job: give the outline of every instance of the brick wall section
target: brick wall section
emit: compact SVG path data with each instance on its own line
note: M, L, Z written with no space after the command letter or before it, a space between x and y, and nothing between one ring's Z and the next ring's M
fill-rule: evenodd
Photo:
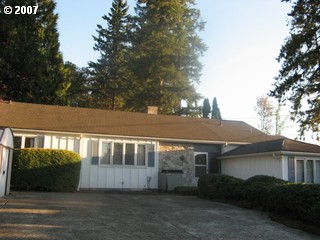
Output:
M194 162L193 157L194 159L194 152L192 144L182 144L164 143L160 143L159 150L159 172L161 173L162 170L183 170L183 186L194 186L193 180ZM180 160L181 156L184 156L184 160Z

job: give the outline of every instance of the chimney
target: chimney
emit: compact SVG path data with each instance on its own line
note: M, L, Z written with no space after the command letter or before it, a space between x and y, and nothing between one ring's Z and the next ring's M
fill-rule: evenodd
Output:
M158 107L154 106L148 106L147 109L147 113L150 114L157 115L158 113Z

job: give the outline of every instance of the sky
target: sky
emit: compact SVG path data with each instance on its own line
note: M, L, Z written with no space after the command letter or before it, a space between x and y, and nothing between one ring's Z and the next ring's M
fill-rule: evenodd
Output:
M244 121L257 128L259 119L254 109L257 97L269 93L281 66L276 60L279 54L281 46L289 35L288 14L292 7L290 3L285 3L280 0L196 0L196 6L201 12L201 19L206 22L205 30L198 33L208 48L200 60L203 66L201 82L197 87L198 92L204 97L209 98L210 104L216 96L223 119ZM95 61L100 57L99 53L93 50L94 43L92 35L96 35L97 24L106 24L102 17L110 12L112 0L82 0L74 1L56 0L57 4L56 12L59 14L58 25L60 48L65 61L70 61L81 67L86 67L89 61ZM297 137L297 126L287 119L283 135L292 138ZM135 0L127 0L132 14L135 4ZM284 109L282 113L283 118L289 117L289 109Z

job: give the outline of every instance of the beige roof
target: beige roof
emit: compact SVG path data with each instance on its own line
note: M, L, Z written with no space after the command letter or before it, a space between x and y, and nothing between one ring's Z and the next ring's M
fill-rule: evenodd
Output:
M242 146L230 151L223 154L222 158L226 157L227 158L231 156L235 156L251 154L262 154L270 152L279 152L310 153L320 154L320 146L299 141L286 138L281 138L283 139L278 139L269 141L265 141L246 145Z
M158 115L152 115L144 113L139 113L112 111L106 110L70 107L46 105L12 102L0 102L0 126L8 126L14 129L20 129L37 130L91 134L96 134L122 136L170 140L175 140L199 142L209 142L248 143L270 140L275 138L265 134L242 121L234 121L203 119L176 116Z

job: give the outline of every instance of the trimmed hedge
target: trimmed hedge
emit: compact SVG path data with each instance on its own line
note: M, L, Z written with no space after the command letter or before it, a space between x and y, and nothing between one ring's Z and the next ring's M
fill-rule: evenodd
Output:
M269 195L270 187L276 186L274 185L285 184L289 182L270 176L262 175L258 175L253 177L246 179L241 187L240 194L240 196L239 196L242 201L242 203L245 207L250 208L260 208L265 209L266 207L265 195Z
M277 213L293 219L300 220L308 224L319 225L320 223L320 184L286 184L284 185L277 185L273 186L265 196L267 209L269 211Z
M237 205L241 205L246 207L262 209L274 213L287 217L291 219L298 220L306 224L317 226L320 224L320 184L301 184L289 183L283 180L268 176L261 175L252 177L244 181L230 176L219 174L210 174L200 177L198 182L199 196L206 197L212 199L231 201Z
M198 181L198 185L199 193L200 196L205 197L212 199L217 199L224 200L222 199L231 200L238 199L239 195L240 188L244 181L244 180L230 176L222 174L207 174L202 176L201 176Z
M66 150L42 149L33 149L23 149L15 150L13 155L12 176L11 184L14 189L21 190L30 190L53 191L73 191L77 190L80 175L81 159L79 154Z

